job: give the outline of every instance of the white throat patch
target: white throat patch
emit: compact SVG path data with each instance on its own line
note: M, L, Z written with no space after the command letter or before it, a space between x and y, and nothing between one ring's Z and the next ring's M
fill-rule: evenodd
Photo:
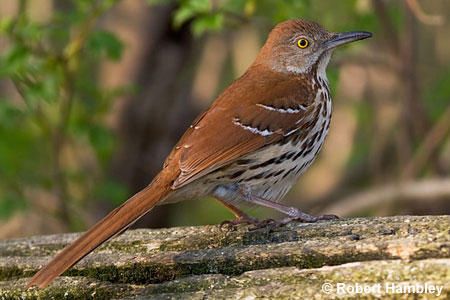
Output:
M326 71L326 67L327 67L331 57L332 51L328 51L324 53L323 53L321 58L316 58L311 60L313 60L320 59L317 72L319 76L327 80ZM290 73L299 74L304 74L310 72L312 67L314 63L309 63L311 64L307 64L304 66L294 66L290 65L286 66L286 71Z
M328 82L327 76L326 73L326 69L329 63L331 56L332 52L330 51L328 51L324 53L322 58L319 63L317 71L319 77L320 77Z
M291 66L287 66L286 68L289 73L302 74L306 73L310 71L310 67L303 67Z

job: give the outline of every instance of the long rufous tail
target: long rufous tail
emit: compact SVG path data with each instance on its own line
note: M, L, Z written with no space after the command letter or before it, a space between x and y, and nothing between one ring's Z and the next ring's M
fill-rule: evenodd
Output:
M32 286L45 287L57 277L99 246L111 238L127 229L131 225L155 206L160 201L166 198L170 192L170 188L162 178L158 175L151 184L133 196L119 207L115 209L76 240L65 248L59 253L45 266L35 274L28 284L28 287Z

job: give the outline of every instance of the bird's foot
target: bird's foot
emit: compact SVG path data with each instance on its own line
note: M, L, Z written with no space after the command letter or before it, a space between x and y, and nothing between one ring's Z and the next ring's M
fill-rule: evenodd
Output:
M228 220L224 221L219 225L220 229L226 229L230 231L232 231L236 230L239 225L254 225L260 223L258 219L251 217L247 215L243 215L233 220Z
M325 215L313 216L308 214L302 213L302 215L293 217L287 217L280 220L276 220L272 219L263 220L255 224L250 230L255 230L267 227L269 227L272 229L282 227L286 225L291 222L314 223L318 221L327 220L336 220L340 218L335 215Z
M316 216L311 215L301 212L302 213L297 216L293 216L287 217L279 221L282 225L285 225L291 222L312 223L313 223L324 220L325 221L327 221L336 220L340 218L336 215L331 214L327 214Z
M279 226L284 225L294 220L298 222L309 223L316 222L322 220L334 220L339 218L335 215L326 215L314 216L303 212L295 207L286 206L277 202L253 195L245 186L239 188L239 192L244 199L249 202L255 204L274 209L288 216L287 218L277 221L270 222L270 225L274 225L276 223L280 224Z
M274 228L279 227L279 221L269 218L270 219L265 219L258 222L254 224L253 225L249 230L252 231L268 227L269 228Z

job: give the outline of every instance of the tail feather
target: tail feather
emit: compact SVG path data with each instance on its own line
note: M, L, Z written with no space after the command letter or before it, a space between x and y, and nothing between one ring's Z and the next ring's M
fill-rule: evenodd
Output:
M105 217L71 244L67 246L59 253L45 266L34 275L27 286L37 286L41 288L45 287L57 277L99 246L111 238L125 230L137 220L154 207L157 203L166 198L171 189L157 178L152 184L136 194L119 207L114 210Z

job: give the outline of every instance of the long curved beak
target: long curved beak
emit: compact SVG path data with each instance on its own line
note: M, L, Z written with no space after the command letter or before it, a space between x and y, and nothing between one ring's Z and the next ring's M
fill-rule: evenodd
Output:
M324 42L324 46L327 50L332 49L338 46L342 45L359 40L361 40L372 37L372 33L364 31L353 31L351 32L337 33L328 40Z

